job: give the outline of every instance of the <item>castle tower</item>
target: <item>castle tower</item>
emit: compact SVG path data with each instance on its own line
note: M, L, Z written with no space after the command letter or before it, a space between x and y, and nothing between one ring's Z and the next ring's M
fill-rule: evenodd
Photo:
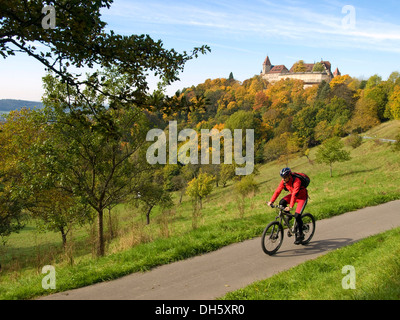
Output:
M341 74L338 68L337 67L333 74L334 77L341 76Z
M269 72L272 68L271 62L270 61L269 56L267 56L263 64L263 74L265 74Z

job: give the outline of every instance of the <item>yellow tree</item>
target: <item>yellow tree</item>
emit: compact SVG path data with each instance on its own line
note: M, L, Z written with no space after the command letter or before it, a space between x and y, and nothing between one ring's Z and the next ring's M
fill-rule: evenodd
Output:
M349 75L345 75L341 76L338 76L332 79L330 83L329 84L332 89L336 87L337 85L344 84L348 85L347 84L351 83L352 79Z
M297 73L300 72L305 72L306 70L306 68L303 60L300 60L294 64L293 68L293 72Z
M389 97L388 108L393 118L397 120L400 119L400 85L396 85L393 91Z
M201 169L198 177L194 178L189 182L186 190L186 194L192 198L193 202L192 225L193 229L196 229L197 227L198 218L201 216L202 203L202 199L210 194L214 188L214 184L215 178L209 174L204 172L203 173Z
M197 178L192 179L188 184L186 191L187 195L189 195L194 201L199 203L200 207L201 210L202 206L202 200L208 195L212 192L214 185L214 177L207 173L200 171L200 172Z
M375 101L367 98L362 94L361 98L357 101L352 119L349 121L348 126L351 131L364 132L380 123L378 116L378 109L377 105Z

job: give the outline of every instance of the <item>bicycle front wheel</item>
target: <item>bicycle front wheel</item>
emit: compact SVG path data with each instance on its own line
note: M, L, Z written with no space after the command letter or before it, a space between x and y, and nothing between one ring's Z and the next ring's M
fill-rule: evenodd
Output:
M275 254L279 249L280 248L283 241L283 228L281 224L277 221L273 221L266 227L262 235L262 236L261 242L264 253L271 255Z
M302 215L303 225L303 229L304 239L302 242L303 246L304 245L308 244L311 240L315 232L315 219L310 213L306 213Z

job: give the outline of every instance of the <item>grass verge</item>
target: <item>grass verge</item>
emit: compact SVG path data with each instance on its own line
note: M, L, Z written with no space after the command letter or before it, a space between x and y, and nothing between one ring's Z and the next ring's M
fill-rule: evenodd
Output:
M400 227L377 235L369 237L349 246L336 250L318 258L299 265L265 280L256 282L244 288L227 294L221 299L226 300L346 300L400 300ZM346 266L354 267L353 289L348 287L350 271L342 270Z

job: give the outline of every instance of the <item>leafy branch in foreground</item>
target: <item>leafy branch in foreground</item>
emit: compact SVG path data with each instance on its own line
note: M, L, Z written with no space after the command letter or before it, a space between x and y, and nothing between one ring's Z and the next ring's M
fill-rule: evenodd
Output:
M33 0L29 1L19 0L0 0L0 11L2 15L0 19L0 56L6 59L18 53L23 53L40 62L47 70L52 72L60 80L72 88L81 99L85 99L85 95L81 90L82 85L102 94L119 100L120 103L134 104L143 109L150 108L146 94L148 88L147 77L149 72L161 78L166 85L179 80L178 75L184 68L186 62L210 51L209 46L202 46L194 49L190 52L179 53L172 49L165 49L161 40L155 41L148 35L133 35L125 36L105 31L106 23L101 18L101 10L105 8L109 9L113 1L105 0L84 1L80 0L55 0L51 1ZM82 79L80 70L87 67L91 69L95 67L106 68L115 68L118 73L129 75L129 85L122 88L117 95L109 91L102 91L107 79L97 77L97 71L90 77ZM45 3L51 5L55 8L57 24L55 29L44 29L41 24L45 14L41 12Z

